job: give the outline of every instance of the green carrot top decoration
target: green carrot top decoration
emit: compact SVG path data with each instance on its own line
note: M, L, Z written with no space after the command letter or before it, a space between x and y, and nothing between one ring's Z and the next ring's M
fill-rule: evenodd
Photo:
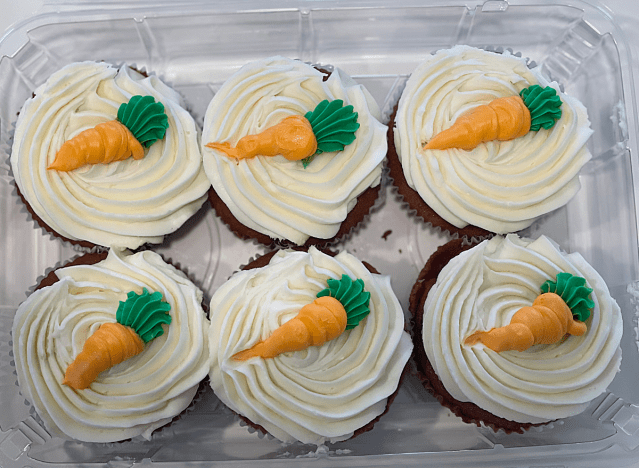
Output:
M586 286L586 280L582 277L574 276L568 272L563 272L556 275L556 281L548 280L540 288L542 293L554 293L560 296L570 309L575 319L584 322L590 317L591 311L594 307L594 302L590 296L593 290Z
M358 113L353 111L353 105L344 106L343 100L322 100L313 111L306 112L305 116L294 115L285 118L277 124L255 135L248 135L241 138L234 148L227 142L222 143L216 142L208 143L204 146L224 152L227 156L238 159L250 158L258 155L267 156L281 155L292 161L302 160L304 167L308 165L315 155L325 152L342 151L344 147L355 140L355 133L360 126L357 122Z

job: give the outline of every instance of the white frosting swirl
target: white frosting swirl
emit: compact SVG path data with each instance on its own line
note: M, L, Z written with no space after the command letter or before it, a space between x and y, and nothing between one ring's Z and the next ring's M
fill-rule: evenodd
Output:
M445 387L455 399L465 402L469 401L500 417L519 422L537 423L575 415L583 411L590 402L604 391L618 372L621 360L620 342L623 328L620 309L599 274L577 253L563 254L552 241L543 236L534 241L521 239L514 235L498 236L458 255L443 268L429 294L424 307L423 338L426 354ZM581 336L569 336L559 343L535 346L523 352L511 351L497 353L480 344L471 347L462 344L466 337L476 331L507 325L516 311L523 306L530 306L539 293L540 286L548 279L555 280L556 274L564 271L585 278L595 305L587 324L587 332Z
M145 243L160 243L164 235L174 231L199 209L206 199L206 193L210 185L203 170L195 125L192 116L183 108L180 96L154 76L146 77L126 66L118 69L106 63L84 62L68 65L52 75L23 106L17 122L11 158L12 169L19 189L34 211L43 221L61 235L73 240L86 240L102 246L112 245L135 248ZM129 159L108 164L89 165L69 172L46 170L63 143L85 130L103 122L115 119L120 104L129 100L132 95L150 95L164 105L169 124L165 138L157 141L145 151L145 157L139 160Z
M203 145L210 142L229 142L233 145L244 136L258 133L278 123L289 115L303 115L323 100L343 100L345 105L353 105L360 125L355 141L339 152L321 153L304 169L301 161L288 161L282 156L269 157L263 156L236 161L217 150L203 147L204 167L214 189L238 221L252 229L276 239L287 239L299 245L304 244L309 237L327 239L334 236L363 191L380 183L383 161L387 153L386 126L380 123L381 114L373 98L363 86L357 84L337 67L326 82L322 82L323 74L302 62L281 57L273 57L249 63L229 78L215 95L206 112L202 140Z
M189 405L197 390L200 381L207 375L210 365L208 339L209 322L201 308L202 292L180 272L166 263L155 253L147 251L132 255L112 249L105 260L93 265L61 268L55 271L60 280L53 285L34 292L18 309L13 326L13 348L20 389L33 405L49 429L57 436L92 442L111 442L140 435L149 439L153 430L167 423ZM163 326L164 334L147 343L141 353L101 373L88 389L76 390L61 383L68 366L80 352L87 338L97 330L102 323L114 322L119 302L126 300L129 290L141 294L144 287L150 292L159 291L170 305L171 324Z
M399 379L412 350L412 343L404 328L404 315L390 284L390 277L370 273L360 261L345 251L332 258L311 247L308 252L279 251L266 267L238 272L214 294L211 304L210 346L213 361L210 376L211 385L216 394L227 406L265 428L272 435L285 442L299 441L320 444L327 440L334 441L344 440L384 411L388 397L396 390ZM354 328L318 347L313 346L303 351L282 354L272 359L253 358L243 362L232 359L233 355L268 337L276 328L296 316L302 307L315 299L318 292L326 288L328 278L340 279L342 274L364 279L365 289L370 292L370 314Z
M506 52L499 54L464 46L457 46L451 49L441 50L426 59L412 74L401 97L396 115L395 144L407 182L437 214L458 228L473 225L498 233L514 232L529 226L537 217L566 204L579 189L578 171L592 157L585 145L592 132L585 108L579 101L561 92L557 84L548 82L537 69L528 69L525 60ZM555 87L562 101L562 116L551 130L539 129L514 140L486 142L469 152L461 149L424 150L423 145L440 132L448 128L466 111L499 97L517 95L521 89L534 84Z

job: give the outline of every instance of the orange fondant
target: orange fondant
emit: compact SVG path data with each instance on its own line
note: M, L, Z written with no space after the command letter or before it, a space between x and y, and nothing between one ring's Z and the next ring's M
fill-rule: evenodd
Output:
M577 336L583 335L587 328L584 322L575 320L570 309L559 295L552 293L545 293L538 296L531 306L521 308L514 314L509 325L485 331L477 331L466 338L464 344L469 346L481 342L487 347L497 352L512 350L523 351L537 344L549 344L556 343L564 337L566 333Z
M102 324L95 333L86 340L82 350L69 366L66 371L63 383L75 389L85 389L94 381L101 372L140 353L144 348L144 342L133 329L115 322Z
M231 147L230 143L208 143L204 146L222 151L228 156L237 159L250 158L258 155L267 156L281 155L290 160L295 161L304 159L314 154L317 149L317 141L309 121L303 116L294 115L285 118L280 122L258 134L245 136L238 141L236 147Z
M330 296L323 296L304 306L300 311L297 316L282 325L273 332L271 336L248 349L235 354L232 358L243 361L258 356L264 358L272 358L286 352L303 350L311 346L320 346L326 342L337 337L345 330L347 322L347 314L341 303L336 299Z
M461 115L452 126L436 135L425 145L423 149L441 149L458 148L466 150L471 150L477 147L480 143L495 140L505 141L521 137L529 131L531 123L531 117L530 112L519 95L495 99L487 105L481 105Z
M47 168L62 171L71 171L88 164L108 163L126 159L131 156L135 159L140 159L144 157L144 149L127 127L116 120L112 120L98 125L82 132L70 140L66 141L57 153L55 159Z

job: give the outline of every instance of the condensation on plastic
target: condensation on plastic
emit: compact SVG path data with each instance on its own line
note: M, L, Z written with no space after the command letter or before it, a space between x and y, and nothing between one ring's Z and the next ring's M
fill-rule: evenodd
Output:
M631 466L639 457L639 352L636 329L638 264L636 195L631 174L637 174L636 114L628 48L609 13L582 1L461 1L443 2L410 0L399 5L381 0L321 1L283 1L264 4L256 1L212 4L190 1L175 7L173 0L134 5L129 2L46 2L43 12L8 33L24 40L19 50L6 50L5 41L0 41L0 343L0 466L77 466L89 463L118 467L139 466L449 466L570 467ZM73 249L35 229L13 193L7 162L12 129L22 104L51 73L72 61L93 60L131 64L156 74L180 91L199 125L210 100L225 79L246 62L276 53L310 62L339 66L370 90L387 119L411 71L431 52L460 43L489 48L509 48L532 60L588 108L594 133L588 144L593 156L580 175L582 189L568 205L541 218L522 234L530 236L549 235L568 251L579 251L603 275L624 313L623 360L621 370L608 392L596 399L584 413L522 434L509 435L463 423L428 394L413 375L405 379L390 412L377 423L374 430L352 440L328 446L283 445L276 440L249 433L209 390L190 412L146 441L136 440L111 444L88 444L52 438L27 400L20 394L12 361L10 328L15 311L36 278L49 267L76 254ZM431 253L450 238L410 216L387 185L384 205L341 246L392 277L392 285L404 307L419 270ZM192 220L154 249L185 269L209 297L240 265L265 252L262 246L237 239L206 205Z

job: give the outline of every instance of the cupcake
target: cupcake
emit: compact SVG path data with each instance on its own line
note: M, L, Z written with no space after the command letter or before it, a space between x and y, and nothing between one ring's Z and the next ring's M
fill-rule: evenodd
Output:
M370 272L362 262L344 251L333 257L311 246L307 251L279 250L269 259L263 257L234 275L216 291L211 300L210 342L212 362L209 383L221 401L256 427L287 443L298 441L310 444L341 441L370 429L378 417L385 412L392 399L412 350L409 336L404 330L404 316L400 305L391 288L389 277ZM342 304L346 316L331 312L334 303Z
M554 242L543 236L533 241L510 234L505 237L497 236L472 247L459 239L444 245L428 260L413 288L410 298L410 308L414 321L415 356L422 381L441 403L465 421L511 432L521 432L531 426L579 414L607 388L619 370L621 354L622 319L620 309L599 274L577 253L563 253Z
M87 254L68 266L53 270L17 310L12 329L13 351L20 391L33 405L49 431L57 437L88 442L112 442L139 436L149 439L154 430L168 423L188 407L210 368L208 340L209 323L202 308L202 292L178 270L150 251L135 253L113 249L107 253Z
M592 157L585 145L592 133L586 110L580 102L562 92L556 83L550 83L537 68L528 68L526 60L506 52L501 54L464 46L456 46L451 49L441 50L426 59L411 75L402 94L390 125L389 138L389 166L394 183L409 208L425 221L452 233L469 236L515 232L530 226L537 218L566 204L580 188L578 172Z
M237 236L270 245L275 241L287 245L325 245L346 235L368 214L378 195L387 146L385 135L387 127L380 122L381 113L371 94L337 67L330 74L301 62L281 57L273 57L252 62L244 66L226 81L213 98L206 112L202 137L204 166L212 185L209 196L213 209Z
M203 170L196 126L193 119L185 109L178 93L153 76L146 76L125 65L119 68L105 63L83 62L66 65L35 90L34 96L25 103L17 120L11 156L11 166L19 194L37 223L55 236L86 247L98 246L115 246L135 249L146 243L160 243L165 235L175 231L203 205L210 185Z

